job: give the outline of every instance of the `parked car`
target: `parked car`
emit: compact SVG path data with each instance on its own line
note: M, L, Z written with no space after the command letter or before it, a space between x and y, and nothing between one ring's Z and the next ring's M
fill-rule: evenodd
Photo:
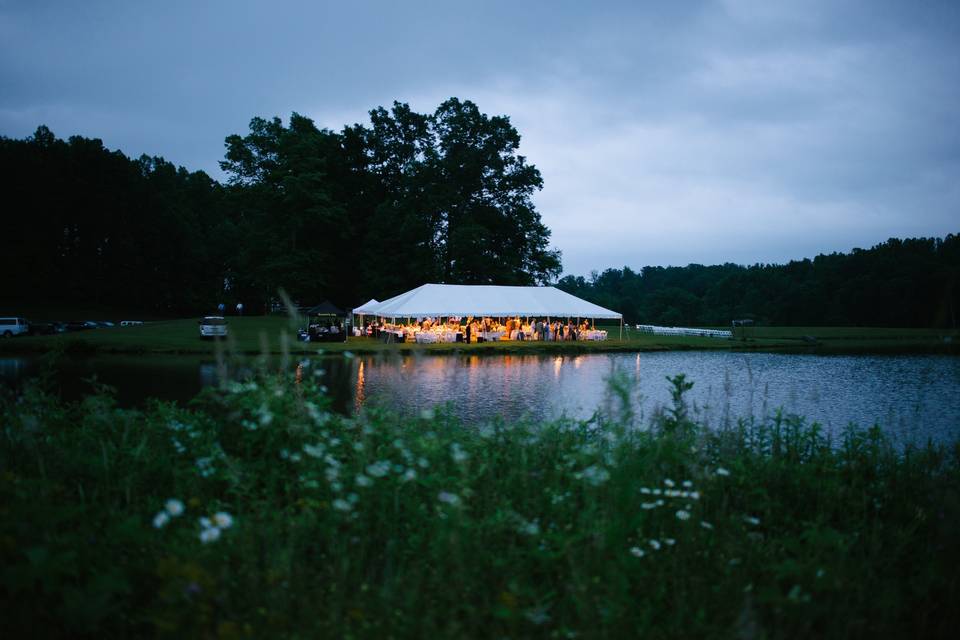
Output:
M97 324L92 321L69 321L65 323L65 328L67 332L71 332L87 330L97 328Z
M120 322L120 327L133 326L142 325L144 321L130 320L124 320Z
M20 335L28 335L30 331L30 324L25 318L15 317L0 318L0 337L8 338Z
M202 339L211 338L222 338L227 336L227 322L223 316L208 316L199 320L200 330L200 335Z
M62 333L66 330L64 324L57 322L30 322L30 335L53 335Z

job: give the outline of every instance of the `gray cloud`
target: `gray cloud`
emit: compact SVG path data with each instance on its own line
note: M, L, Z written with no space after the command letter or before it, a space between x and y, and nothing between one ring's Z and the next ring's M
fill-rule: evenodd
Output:
M245 3L0 3L0 134L22 137L44 122L58 134L95 136L133 156L145 151L217 175L225 135L244 131L251 116L301 112L332 128L363 119L368 108L398 99L426 112L451 95L474 99L485 112L508 114L523 136L521 151L543 171L546 186L536 200L571 273L624 265L777 261L869 245L892 236L940 235L957 231L960 175L960 131L955 112L960 100L960 17L957 3L807 2L792 4L731 0L723 2L609 4L597 7L576 3Z

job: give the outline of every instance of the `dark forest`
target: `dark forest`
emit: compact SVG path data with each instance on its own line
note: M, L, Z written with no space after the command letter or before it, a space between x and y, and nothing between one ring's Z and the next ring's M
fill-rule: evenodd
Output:
M74 136L62 141L43 125L27 139L0 138L0 159L6 204L0 244L0 280L6 307L65 308L81 305L165 315L193 314L241 301L251 310L267 309L282 289L303 305L327 299L348 309L374 297L381 300L426 282L474 284L556 284L564 290L623 313L627 321L671 325L728 325L732 319L751 319L760 324L956 327L960 292L960 237L890 240L869 249L825 255L781 265L699 265L611 269L585 277L563 276L560 252L550 246L550 234L531 198L544 184L538 169L519 153L520 136L507 117L483 115L474 103L451 98L430 114L421 114L400 103L370 111L370 121L330 132L295 112L288 120L253 118L247 133L227 136L222 167L228 179L222 184L201 171L190 171L157 157L132 158L105 148L101 140Z

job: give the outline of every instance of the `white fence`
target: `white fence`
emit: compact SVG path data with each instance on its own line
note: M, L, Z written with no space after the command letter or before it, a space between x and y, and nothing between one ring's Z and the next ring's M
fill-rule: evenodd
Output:
M673 327L665 327L650 325L645 325L637 324L636 329L642 332L658 335L674 335L722 338L728 339L733 337L730 330L703 329L695 328Z

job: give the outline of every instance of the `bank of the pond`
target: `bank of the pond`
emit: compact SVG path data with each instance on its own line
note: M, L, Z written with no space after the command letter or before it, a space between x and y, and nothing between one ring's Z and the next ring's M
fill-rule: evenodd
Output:
M57 350L75 353L129 354L214 354L220 351L249 355L264 353L316 354L319 349L329 352L350 351L357 353L397 352L527 354L567 354L680 350L710 350L836 353L960 353L960 334L956 331L917 329L811 327L761 327L739 330L736 339L719 339L690 336L659 336L624 328L624 339L619 339L619 327L607 327L612 339L599 342L557 342L515 341L475 344L388 344L368 338L352 338L346 343L302 343L294 339L297 324L282 317L229 317L230 338L221 342L208 342L200 339L196 319L157 321L138 326L101 329L67 334L9 339L0 341L0 353L40 353Z
M408 418L380 410L350 417L329 412L320 386L269 376L207 393L187 409L156 402L139 411L118 409L107 395L67 405L35 388L17 399L0 393L0 614L10 637L81 637L622 638L951 637L959 623L960 586L953 571L960 561L960 495L956 448L931 446L897 451L879 430L847 429L837 442L798 419L773 419L721 431L700 428L687 412L685 379L673 378L673 407L653 420L640 420L625 401L586 421L462 423L439 409Z

